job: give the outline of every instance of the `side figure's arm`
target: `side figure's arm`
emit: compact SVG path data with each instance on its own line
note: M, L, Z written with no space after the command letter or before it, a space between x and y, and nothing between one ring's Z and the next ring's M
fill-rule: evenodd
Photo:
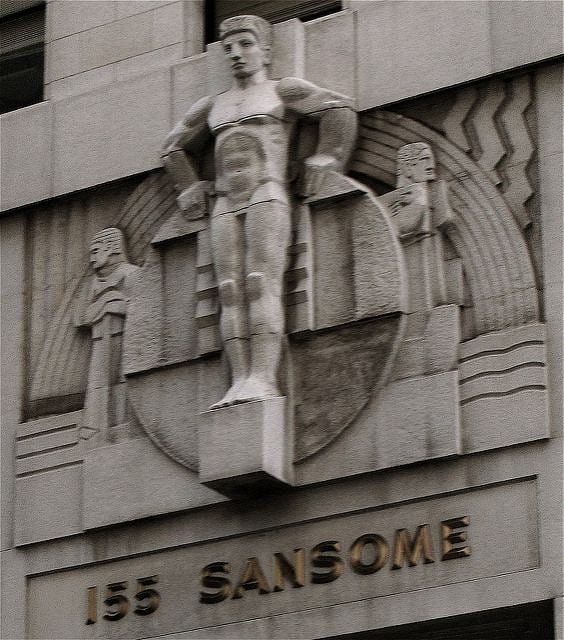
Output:
M307 81L296 78L285 78L277 85L277 90L287 109L300 116L319 121L318 143L315 154L306 159L304 177L301 190L303 195L314 195L319 188L325 171L331 170L343 173L355 147L357 132L357 115L353 107L352 100L346 96L317 86Z
M190 217L197 218L202 216L205 212L207 183L200 181L195 166L194 158L211 134L207 124L207 118L213 104L212 98L206 97L196 102L189 110L183 119L174 128L166 138L161 155L165 168L172 178L179 193L178 202L181 208L190 213Z

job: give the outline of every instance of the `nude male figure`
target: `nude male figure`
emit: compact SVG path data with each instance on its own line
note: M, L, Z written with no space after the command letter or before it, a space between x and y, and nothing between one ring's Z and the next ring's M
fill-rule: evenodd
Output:
M178 203L188 216L200 217L205 213L206 183L199 180L194 161L207 139L215 136L216 199L211 215L211 241L221 309L220 328L223 344L231 368L232 384L225 397L211 408L280 396L278 373L285 330L283 287L291 229L292 196L288 172L290 147L298 120L304 118L320 123L316 153L305 160L301 178L300 196L315 195L327 170L343 172L352 151L356 136L356 115L348 98L297 78L285 78L279 81L268 80L267 68L270 63L271 25L257 16L238 16L225 20L220 26L220 35L233 75L232 88L216 97L206 97L196 102L167 138L162 158L179 191Z

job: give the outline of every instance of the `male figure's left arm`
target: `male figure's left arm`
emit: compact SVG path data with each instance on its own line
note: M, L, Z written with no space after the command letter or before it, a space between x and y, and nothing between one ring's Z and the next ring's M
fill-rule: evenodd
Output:
M318 141L315 154L306 159L303 184L301 190L304 196L315 194L321 184L324 172L330 170L344 172L355 146L357 133L357 116L351 99L341 94L319 87L312 83L298 78L285 78L277 85L277 90L287 109L302 117L319 121Z

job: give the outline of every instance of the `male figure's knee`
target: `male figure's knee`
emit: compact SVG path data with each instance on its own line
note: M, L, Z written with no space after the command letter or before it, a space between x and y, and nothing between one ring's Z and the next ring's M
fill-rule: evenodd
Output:
M219 297L221 304L227 306L231 306L235 304L241 295L240 287L234 279L225 279L220 282L218 287L219 291Z
M247 293L249 300L253 301L258 299L263 296L266 290L266 279L264 273L260 272L252 272L247 275L246 279L246 283Z

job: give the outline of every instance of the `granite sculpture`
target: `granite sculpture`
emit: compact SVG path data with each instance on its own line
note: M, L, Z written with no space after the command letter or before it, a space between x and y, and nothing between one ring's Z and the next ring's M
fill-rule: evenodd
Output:
M89 260L93 272L86 306L82 311L78 320L79 326L89 327L91 331L92 345L84 412L80 433L82 439L89 440L95 435L94 441L98 446L118 441L129 429L125 379L122 372L122 348L124 325L128 302L127 279L140 268L130 263L126 256L123 233L117 228L106 228L95 235L91 241Z
M267 123L228 118L233 127L212 131L207 120L223 96L236 94L236 87L211 98L194 146L163 153L169 170L136 177L134 190L126 180L110 203L92 192L75 196L82 215L69 216L57 201L44 214L33 216L26 232L34 255L27 268L33 302L28 317L35 339L30 348L31 379L26 411L35 419L21 425L17 442L18 540L25 544L56 532L66 535L119 522L193 508L288 485L305 486L354 475L548 438L545 326L539 322L535 277L523 232L527 181L510 181L508 190L498 188L492 169L493 152L504 138L489 135L486 99L468 113L469 130L454 108L442 134L436 129L437 113L428 112L432 126L398 113L376 109L359 114L359 132L350 164L350 177L334 170L322 171L313 195L305 187L306 159L315 153L318 128L325 120L284 107L281 134L293 133L278 164L287 180L273 187L287 196L291 227L282 297L282 356L277 371L278 397L211 409L232 387L228 349L220 335L221 293L211 239L215 208L221 198L241 208L220 215L239 219L244 238L253 172L262 160L256 139L269 149L264 133L274 129ZM92 282L99 280L85 260L84 217L94 224L121 228L136 267L115 287L127 300L124 314L110 317L116 332L108 337L86 320ZM285 77L302 74L304 24L294 21L273 26L271 86L282 87ZM193 102L207 90L213 97L233 80L217 42L189 68L202 75L184 94ZM523 130L523 106L532 105L533 94L510 90L499 113L515 141ZM38 485L66 512L74 514L66 523L41 514ZM106 346L123 342L123 376L107 374ZM62 258L44 239L47 230L54 239L63 227L73 248ZM78 297L86 297L81 332L76 330L71 313ZM59 497L63 473L75 478L73 495ZM454 134L477 132L472 155ZM243 272L241 316L248 325L250 312ZM211 166L221 158L227 166L222 189ZM151 470L151 492L138 493ZM503 169L520 177L523 163ZM91 352L90 375L84 410L85 379ZM255 137L228 137L230 133L258 133ZM61 290L60 301L53 302L53 285ZM272 211L287 211L273 198ZM248 359L250 338L241 338ZM116 397L122 417L113 418ZM45 308L56 307L46 324Z
M218 408L240 403L282 396L278 379L284 336L286 332L283 293L292 228L292 212L297 199L315 195L328 172L344 172L356 140L356 116L349 98L297 78L285 78L279 81L269 80L267 70L270 63L272 35L271 24L256 16L238 16L225 20L220 27L220 36L233 78L232 88L214 98L206 97L195 103L166 139L162 160L179 190L178 203L189 219L197 219L206 215L208 195L216 196L211 212L211 246L221 308L220 331L231 372L231 385L225 396L211 407ZM303 119L318 122L317 148L305 161L301 170L291 162L290 153L298 122ZM212 135L215 139L215 185L199 179L195 158Z

